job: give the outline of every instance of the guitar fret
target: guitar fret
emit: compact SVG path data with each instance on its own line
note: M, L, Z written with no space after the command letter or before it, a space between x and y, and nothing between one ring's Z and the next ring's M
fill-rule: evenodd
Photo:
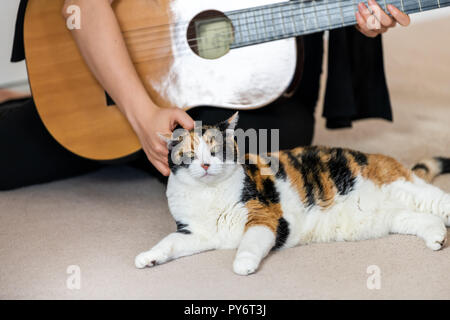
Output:
M309 1L307 2L303 2L304 6L303 7L306 27L305 30L306 33L311 33L317 31L319 26L318 19L316 12L314 8L313 1Z
M274 8L270 7L270 14L273 26L272 28L274 32L274 36L272 37L276 38L276 31L275 26L276 28L275 20L273 14L273 9Z
M354 2L357 0L353 0L352 3L354 12L358 11L357 10L357 4Z
M295 11L294 12L294 13L290 15L292 16L290 16L291 20L293 26L294 34L297 34L298 32L297 25L294 17Z
M354 25L356 22L355 12L359 9L357 8L359 0L297 0L284 3L268 5L249 9L238 10L227 13L233 23L235 31L235 38L232 48L242 47L243 46L308 34L316 32ZM403 11L409 14L421 11L426 11L438 8L450 6L450 0L384 0L379 2L383 9L387 11L388 5L391 4Z
M390 4L396 7L401 10L402 10L401 7L401 0L391 0L388 2L388 6ZM386 12L390 15L389 11L386 10Z
M245 19L246 27L247 25L247 30L248 32L247 31L249 41L251 41L250 23L249 22L247 15L247 13L243 13Z
M263 13L258 15L261 17L262 15L261 21L263 28L262 28L264 31L264 35L266 39L269 39L269 36L268 36L266 23L264 18L264 14ZM255 13L253 13L255 17L256 19L256 17Z
M237 31L238 29L238 35L239 35L237 43L243 43L244 41L242 30L241 22L240 18L240 14L237 19L238 26Z
M328 0L326 0L325 4L326 8L326 11L328 19L328 24L331 29L332 24L331 23L330 13L329 15L329 13Z
M356 22L355 13L357 9L355 5L355 0L343 0L342 7L341 7L343 14L344 17L343 26L347 26L348 25L353 24Z
M244 43L248 43L250 41L250 37L248 27L249 27L247 23L244 21L245 17L245 13L244 13L240 15L239 20L241 26L242 32L242 36L243 34L242 40Z
M261 13L263 21L264 21L264 28L266 36L266 39L269 40L273 38L274 31L273 33L272 28L272 27L269 22L269 24L267 24L268 20L268 11L267 9L263 9Z
M284 34L286 34L289 32L286 32L286 28L284 16L282 11L282 7L280 5L279 10L281 18L281 24L283 31Z
M314 13L315 19L316 29L319 29L319 23L317 14L316 5L316 1L314 0L312 0L312 5Z
M344 26L345 25L345 21L343 12L342 3L344 0L340 0L339 2L340 12L342 19L342 26Z
M329 16L329 28L338 27L338 26L342 26L344 21L343 16L340 5L340 1L332 1L326 0L327 2L326 8L328 16Z
M303 20L304 28L305 32L307 29L307 23L304 10L305 3L304 1L300 2L302 3L301 8Z

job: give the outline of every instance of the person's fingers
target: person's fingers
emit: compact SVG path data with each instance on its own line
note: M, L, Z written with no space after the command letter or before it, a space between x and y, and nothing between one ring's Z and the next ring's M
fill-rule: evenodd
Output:
M367 7L363 2L360 2L358 5L358 11L364 19L364 20L368 21L366 20L372 15L370 11Z
M154 152L162 156L167 157L167 156L169 152L167 147L164 142L160 141L158 143L157 142L153 148Z
M409 25L411 21L409 15L408 15L404 13L394 6L390 4L388 5L387 6L388 10L394 18L399 24L403 26L407 26Z
M168 164L166 164L163 162L156 160L151 157L150 158L147 154L148 159L153 165L162 175L167 176L170 174L170 170L168 166Z
M377 31L369 29L367 22L358 10L355 15L356 15L357 24L356 26L358 30L366 36L369 37L374 37L378 35Z
M181 109L175 109L173 115L173 119L174 121L185 129L188 130L192 130L194 127L195 123L193 119L184 111Z
M170 174L170 170L168 166L160 162L156 162L154 165L157 170L164 176L169 176Z
M379 31L378 29L378 33L381 33L382 34L388 31L389 29L390 28L382 27Z
M168 163L168 160L169 152L166 146L164 145L157 144L152 148L148 152L150 156L156 160L161 162L164 163Z
M387 14L385 12L375 0L368 0L368 3L372 11L372 15L379 21L381 25L387 27L391 27L395 26L396 22L394 19Z

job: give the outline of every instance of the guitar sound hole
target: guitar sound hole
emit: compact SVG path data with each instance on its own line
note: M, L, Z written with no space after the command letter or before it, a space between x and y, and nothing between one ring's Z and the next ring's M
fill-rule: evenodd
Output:
M188 28L187 35L187 40L190 47L194 53L203 58L208 59L217 59L225 55L229 52L231 44L234 42L234 31L232 23L222 12L211 10L200 13L192 20Z

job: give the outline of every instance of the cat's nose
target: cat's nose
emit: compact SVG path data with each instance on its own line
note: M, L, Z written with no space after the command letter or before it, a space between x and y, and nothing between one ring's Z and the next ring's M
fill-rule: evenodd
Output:
M209 169L210 165L210 164L207 163L203 163L202 165L201 163L201 167L206 171Z

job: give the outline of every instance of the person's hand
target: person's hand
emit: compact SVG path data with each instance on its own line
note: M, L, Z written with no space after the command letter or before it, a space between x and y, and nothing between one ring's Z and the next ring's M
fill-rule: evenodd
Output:
M163 134L170 133L179 125L185 129L190 130L194 128L194 121L186 112L181 109L175 108L160 108L154 105L143 108L140 108L140 111L133 114L133 116L129 117L130 122L139 139L148 159L160 173L167 177L170 173L170 170L168 164L168 159L169 153L166 142L164 142L158 134Z
M371 10L363 3L359 3L356 15L357 23L356 28L362 33L368 37L375 37L385 32L391 28L395 27L397 23L403 26L408 26L410 23L410 19L408 15L404 13L394 6L390 4L387 5L387 8L391 15L391 16L385 13L375 0L369 0L368 3Z

